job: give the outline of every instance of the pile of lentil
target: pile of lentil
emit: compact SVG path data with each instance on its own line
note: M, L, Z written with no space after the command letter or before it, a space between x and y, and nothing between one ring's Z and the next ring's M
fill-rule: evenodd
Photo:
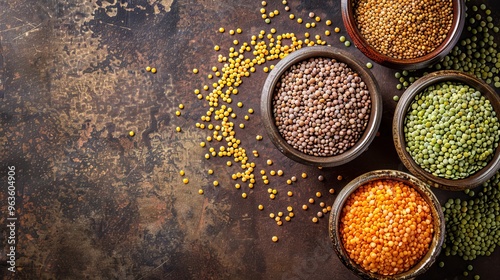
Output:
M478 190L476 195L475 190L467 190L466 193L472 198L468 200L454 199L451 198L444 204L443 209L446 225L446 237L443 247L446 256L453 255L457 255L461 257L465 260L473 260L480 256L490 256L494 251L496 246L500 246L500 172L498 172Z
M498 119L494 110L488 99L475 89L466 85L458 83L447 82L429 87L415 97L405 117L404 131L407 151L420 167L436 176L448 179L463 179L475 173L487 165L494 155L500 136Z
M354 2L353 12L356 24L361 34L368 43L379 52L388 56L399 59L409 59L423 56L431 52L439 46L446 37L451 27L453 16L452 0L432 0L426 1L392 0L381 1L375 0L358 0Z
M311 58L292 66L283 74L276 86L272 104L275 123L280 133L290 146L306 154L316 156L331 156L341 154L354 146L362 135L369 121L371 106L370 94L365 83L347 64L328 58Z
M433 236L433 219L429 205L414 188L401 182L390 180L377 180L364 184L349 196L341 213L340 228L340 234L343 245L349 256L352 260L366 270L382 275L392 275L401 273L411 268L426 254Z

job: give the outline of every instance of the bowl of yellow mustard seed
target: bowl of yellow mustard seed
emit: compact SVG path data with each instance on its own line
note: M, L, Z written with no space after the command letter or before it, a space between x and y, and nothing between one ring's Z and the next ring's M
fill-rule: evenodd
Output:
M329 231L334 249L342 263L354 273L364 279L412 279L428 270L439 255L445 234L445 224L443 212L438 200L427 184L410 174L405 172L393 170L376 170L361 175L351 181L341 190L332 207L329 222Z
M342 0L341 5L343 21L347 31L357 48L369 58L380 64L391 68L411 70L425 68L443 59L453 48L460 38L464 26L465 16L465 0L427 0L423 1L401 0L388 0L384 1L372 0Z

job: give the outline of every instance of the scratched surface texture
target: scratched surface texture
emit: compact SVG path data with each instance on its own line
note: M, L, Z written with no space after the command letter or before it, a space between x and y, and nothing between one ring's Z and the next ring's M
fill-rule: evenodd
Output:
M198 145L210 132L194 127L209 107L205 101L199 101L193 93L194 89L213 82L205 78L212 66L219 66L213 46L219 44L224 55L234 39L249 42L250 36L273 26L280 32L306 33L305 27L289 19L281 4L269 1L269 10L278 9L283 13L270 26L264 23L259 12L261 1L161 0L124 1L110 0L14 0L0 2L0 161L2 189L0 193L2 241L0 261L0 276L4 279L357 279L340 262L331 247L327 231L327 217L314 224L311 219L320 208L318 202L333 203L335 196L327 194L330 187L339 192L348 181L370 170L388 168L404 170L393 147L390 128L395 104L391 97L397 93L393 70L376 65L374 73L380 83L384 100L384 117L377 137L368 151L354 161L343 166L321 170L293 162L281 155L269 141L260 123L259 109L260 91L266 77L261 68L243 83L233 102L242 101L245 107L236 109L240 121L249 107L256 111L237 133L248 153L257 149L261 156L252 160L256 163L256 177L261 169L285 170L285 176L272 178L269 186L257 182L254 189L236 190L230 177L239 167L227 167L225 158L204 159L207 150ZM6 171L11 164L16 167L17 217L16 273L7 272L6 253ZM305 19L311 11L341 27L340 1L290 1L292 12ZM421 279L459 279L465 263L457 258L445 258L445 269L433 267ZM492 257L475 261L474 266L484 279L493 279L499 272L499 250ZM287 206L293 206L296 218L280 227L268 216L270 212L286 211ZM318 190L324 194L307 212L299 210ZM276 188L281 192L276 200L269 200L267 187ZM344 31L325 39L331 44L342 48L338 38ZM436 191L441 201L458 194ZM242 27L244 33L230 36L227 30ZM295 175L300 179L291 186L286 185L285 180ZM174 116L180 102L186 105L180 117ZM352 46L348 50L363 61L368 61ZM494 1L485 1L498 15L500 10ZM180 169L185 170L190 184L183 184ZM146 73L145 66L157 67L158 74ZM281 239L276 244L270 240L274 234ZM191 74L192 68L200 68L200 75ZM256 134L264 135L264 141L255 141ZM293 190L294 197L286 197L286 190ZM265 211L257 211L257 204L265 205ZM216 32L222 25L227 31L223 34ZM272 168L266 165L267 158L274 161ZM324 32L325 26L321 27L310 34ZM242 190L248 193L248 199L241 199ZM219 187L212 187L213 180L221 182ZM137 132L135 137L127 136L130 130ZM307 179L299 178L302 172L309 174ZM324 175L325 181L317 181L318 175ZM204 196L197 193L200 188L205 190ZM179 125L183 132L174 132ZM207 169L216 171L208 176Z

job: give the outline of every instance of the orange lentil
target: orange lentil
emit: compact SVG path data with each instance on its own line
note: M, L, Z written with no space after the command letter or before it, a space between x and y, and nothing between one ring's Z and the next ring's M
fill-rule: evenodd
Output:
M427 253L433 234L432 215L428 204L415 189L401 182L390 180L375 180L362 186L349 196L341 213L340 228L340 234L342 242L350 258L356 263L367 270L380 275L392 275L401 273L411 268Z

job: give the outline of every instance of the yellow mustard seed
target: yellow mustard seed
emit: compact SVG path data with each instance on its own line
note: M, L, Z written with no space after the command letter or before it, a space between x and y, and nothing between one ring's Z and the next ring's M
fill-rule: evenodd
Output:
M270 159L268 159L266 163L268 164L266 165L272 165L273 163L274 162Z
M235 33L235 31L231 29L230 31L229 29L229 34L232 35L236 34Z
M241 187L241 185L237 183L236 185L235 183L235 188L238 189L242 188Z
M318 16L316 16L315 19L318 23L319 22L321 21L321 18Z
M220 50L220 46L216 45L215 44L214 49L215 51L219 51Z
M231 161L227 161L226 165L228 166L232 166L232 162Z
M244 129L245 125L242 123L240 123L239 126L241 129Z
M218 31L221 33L222 33L226 30L222 27L220 27Z
M268 188L268 190L267 190L269 194L271 194L273 190L272 188Z
M181 112L180 111L176 111L175 114L176 116L180 116L181 114Z
M247 193L242 193L242 198L245 198L243 199L247 198Z
M275 16L274 12L269 12L268 15L271 19L272 18Z
M210 157L210 154L206 153L204 157L207 159L211 158Z
M329 191L330 194L334 194L335 192L335 191L332 187Z
M306 28L311 28L311 24L310 23L306 23L305 27L306 25Z
M328 30L326 30L325 33L326 36L330 36L331 32Z
M338 179L339 181L343 179L344 178L340 175L338 175L337 177L337 181Z
M295 17L295 15L294 14L290 14L289 17L292 21Z
M301 174L302 178L305 178L303 179L307 178L307 174L305 172Z
M237 105L237 106L241 108L242 106L243 108L243 103L242 102L238 102Z
M316 192L316 197L318 197L318 198L322 196L321 192Z
M134 137L135 136L135 132L133 131L129 131L128 135L131 137Z
M220 185L219 184L219 182L217 181L213 181L213 185L216 186Z
M157 71L157 69L155 68L151 68L151 73L155 74Z
M294 213L292 212L291 212L287 215L291 218L295 217L294 216Z
M261 203L259 206L258 204L258 208L259 210L263 210L264 208L264 207Z
M184 184L188 184L189 182L188 178L184 178L183 181Z
M304 204L302 207L303 210L307 210L308 208L308 206Z
M262 6L266 6L267 4L267 2L266 1L262 1L261 4Z
M183 176L185 175L185 171L184 170L180 170L179 173L182 177Z
M302 18L298 18L297 21L297 23L301 24L303 22Z
M256 141L257 140L259 141L263 139L261 135L257 135L256 137Z
M236 31L239 35L240 34L242 33L242 29L241 28L237 28Z
M313 217L312 220L313 223L317 223L318 222L318 218L317 217Z
M204 192L202 189L199 189L198 192L201 196Z
M248 113L253 114L254 110L251 108L249 108L248 111Z
M273 242L278 242L278 237L277 236L273 236L272 239Z
M291 217L290 216L286 216L285 219L285 221L289 222L291 219Z
M291 197L293 196L293 192L292 191L288 191L287 194L290 198Z
M315 202L313 198L310 198L308 202L311 204L315 204L313 203Z
M280 220L281 221L277 221L277 225L280 226L284 223Z
M177 132L180 132L181 131L181 127L177 126L176 129Z
M328 20L325 22L327 26L330 26L332 23L332 21L330 20Z
M277 173L278 176L282 176L284 174L283 170L278 170Z
M334 32L339 33L341 31L339 27L335 27L334 30Z
M148 72L152 71L151 70L151 67L149 66L147 66L145 70Z
M285 182L289 185L293 184L292 183L292 180L289 179Z
M312 22L311 25L312 28L316 27L316 23L314 22Z
M320 204L320 207L325 207L325 202L320 202L319 206Z
M197 74L199 72L197 68L195 68L191 71L195 74Z

